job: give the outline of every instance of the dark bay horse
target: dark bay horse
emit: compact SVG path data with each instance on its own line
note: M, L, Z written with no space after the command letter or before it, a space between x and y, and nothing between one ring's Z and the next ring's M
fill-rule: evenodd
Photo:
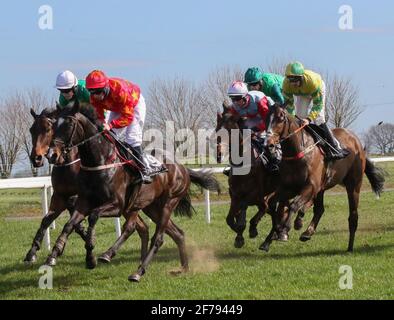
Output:
M93 251L95 243L94 234L94 228L99 217L98 212L119 210L126 220L120 237L112 248L107 251L107 256L111 256L112 249L125 241L134 230L139 209L148 215L156 224L156 229L151 241L150 249L136 272L129 277L130 281L139 281L153 257L163 243L164 231L174 240L178 247L181 264L181 271L188 271L188 262L185 245L184 232L170 219L173 211L182 215L191 216L193 211L190 200L189 189L191 181L209 190L219 190L219 186L216 180L208 173L192 171L177 163L165 162L168 171L154 177L152 183L142 185L134 162L129 162L132 166L126 166L124 159L118 162L119 155L109 133L102 134L98 133L97 124L97 116L93 107L89 106L82 108L76 103L72 109L60 115L56 126L52 162L57 163L62 163L64 154L77 146L81 160L81 169L78 176L79 188L78 197L72 217L65 225L47 261L49 265L59 254L63 249L65 241L76 225L87 216L89 224L85 246L86 252L86 264L88 268L93 268L97 265Z
M364 173L365 173L375 193L379 196L383 189L385 179L383 170L377 167L368 159L360 141L356 135L345 129L337 128L332 131L344 148L351 152L346 158L332 162L325 161L323 153L307 130L300 130L300 126L295 118L289 116L285 110L277 105L268 120L267 131L267 143L269 149L280 143L282 148L283 156L280 166L280 179L277 193L280 201L277 213L279 217L279 223L277 229L290 229L290 218L292 214L300 209L306 210L313 205L313 218L308 228L301 236L300 240L305 241L309 240L314 233L321 217L324 212L324 192L338 184L345 186L348 195L349 213L349 234L348 251L353 251L354 241L358 223L358 209L360 190ZM288 213L283 211L284 203L294 197L295 197L290 206Z
M230 152L230 162L232 169L230 172L228 181L231 201L230 208L226 220L227 223L232 230L237 233L234 244L235 248L241 248L244 244L244 240L243 233L246 227L246 211L249 206L258 206L258 212L250 219L249 234L250 238L254 238L258 235L257 226L259 222L266 212L269 204L274 205L274 192L276 188L276 180L279 178L277 173L268 172L264 165L255 148L245 149L245 152L251 152L250 161L250 171L245 174L232 174L233 168L238 166L233 163L231 156L231 143L232 139L228 137L228 148ZM216 131L218 133L217 150L217 161L221 164L224 144L220 130L225 130L229 136L232 130L238 130L239 134L236 142L239 146L239 151L241 155L244 151L244 146L251 141L244 141L242 130L244 127L242 118L230 112L230 107L223 103L223 113L218 113ZM279 240L285 241L287 235L283 233L279 235ZM271 238L274 234L274 229L272 228L269 237ZM268 251L268 247L261 247L262 250ZM275 221L272 220L273 227ZM271 218L275 217L271 214ZM267 200L272 199L272 202Z
M34 263L37 258L37 252L40 248L46 230L51 224L63 211L67 209L71 215L73 213L78 191L78 174L80 170L80 161L77 149L73 149L66 155L63 163L58 165L54 165L51 175L52 186L54 191L50 201L49 211L42 220L39 228L34 238L31 248L26 255L24 261L27 263ZM32 149L30 159L34 167L42 167L50 149L50 145L53 139L54 131L53 126L61 109L56 109L44 109L38 116L32 108L31 111L34 121L30 129L32 140ZM137 220L137 230L141 239L141 256L145 256L148 246L149 236L148 227L140 217ZM75 226L75 230L81 237L86 242L86 232L81 223Z

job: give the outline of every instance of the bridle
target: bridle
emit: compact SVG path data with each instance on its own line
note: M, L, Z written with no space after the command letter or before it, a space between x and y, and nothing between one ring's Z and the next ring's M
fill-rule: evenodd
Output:
M65 155L69 153L72 149L84 144L91 140L92 140L103 134L103 132L99 132L88 138L81 141L81 142L74 144L72 144L72 142L76 133L78 128L82 128L82 133L84 133L84 129L80 123L79 119L75 116L68 116L64 118L66 119L71 119L71 123L73 124L72 132L69 139L67 143L60 139L54 139L54 142L62 145L62 153ZM87 121L90 125L97 129L95 125L89 121Z

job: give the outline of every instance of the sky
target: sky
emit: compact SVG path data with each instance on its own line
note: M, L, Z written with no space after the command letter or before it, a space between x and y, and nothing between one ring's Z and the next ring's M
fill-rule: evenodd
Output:
M360 90L360 102L366 109L353 126L354 131L361 133L382 120L394 124L394 93L391 76L394 70L394 1L347 1L314 1L310 0L292 1L279 0L273 1L193 0L112 1L70 0L65 1L35 0L25 1L16 0L2 3L0 15L0 96L4 96L11 90L38 87L50 95L57 95L54 83L57 74L66 69L73 71L79 78L84 78L92 69L101 68L110 76L124 77L141 86L143 93L156 78L166 79L180 77L201 84L211 71L220 66L238 66L245 70L251 66L264 66L275 58L281 59L294 58L302 62L307 69L327 70L352 79L353 84ZM353 13L353 30L340 30L338 23L341 17L338 9L343 5L350 5ZM43 14L38 11L42 5L49 5L53 11L53 30L41 30L38 23Z

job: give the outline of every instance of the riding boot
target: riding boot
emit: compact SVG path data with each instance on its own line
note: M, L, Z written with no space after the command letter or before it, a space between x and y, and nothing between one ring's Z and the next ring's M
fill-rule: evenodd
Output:
M146 160L143 154L141 146L134 146L133 148L132 146L134 156L138 159L137 163L140 169L141 176L143 184L148 184L152 183L153 180L150 176L149 168L149 164Z
M318 126L324 131L326 142L325 145L326 159L329 160L337 160L345 158L349 153L349 151L345 149L342 148L339 143L333 135L332 131L329 129L326 123L324 123Z

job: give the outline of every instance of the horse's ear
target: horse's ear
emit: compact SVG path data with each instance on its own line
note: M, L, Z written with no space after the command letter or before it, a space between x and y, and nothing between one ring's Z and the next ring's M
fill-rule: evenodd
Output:
M34 119L36 119L38 116L32 107L30 110L30 112Z
M227 101L224 101L222 105L223 107L223 112L225 113L229 111L231 106L229 105Z

